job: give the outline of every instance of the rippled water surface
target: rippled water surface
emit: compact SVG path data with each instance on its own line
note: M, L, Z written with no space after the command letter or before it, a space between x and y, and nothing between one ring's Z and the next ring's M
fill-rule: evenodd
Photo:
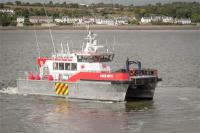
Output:
M114 50L116 54L112 65L114 69L125 66L125 61L127 57L131 57L136 60L141 60L144 67L153 67L158 69L160 75L163 79L162 85L173 86L200 86L200 31L95 31L98 35L99 43L104 45L106 48ZM1 71L0 80L1 86L14 86L18 71L31 70L36 70L36 58L38 55L34 33L34 31L24 31L20 30L18 31L0 31L0 48L1 52L0 65L0 73ZM65 47L68 42L71 50L76 49L80 49L86 35L87 35L86 31L58 31L52 31L53 35L54 44L56 47L56 51L60 50L60 47L61 41ZM38 41L42 57L43 56L47 56L52 54L53 50L49 32L45 30L43 31L37 31Z
M96 31L100 44L105 44L106 47L114 50L116 54L114 62L111 64L114 69L125 66L124 61L127 57L133 57L131 59L142 60L144 67L156 67L159 71L159 75L164 79L157 88L153 102L146 101L122 103L96 102L92 101L74 101L58 98L38 96L21 95L17 94L16 85L15 80L19 71L30 70L36 70L36 58L38 55L33 31L21 31L0 31L0 122L0 132L5 133L21 132L24 133L46 132L53 133L57 132L88 133L98 132L101 133L120 133L124 132L143 133L197 133L200 131L200 41L200 31L107 31ZM62 41L65 46L68 41L71 49L80 49L82 41L86 34L86 31L53 31L53 38L58 51ZM48 56L52 51L52 45L48 31L45 30L41 31L37 31L38 38L42 56Z
M64 99L39 96L24 96L13 94L0 94L0 131L3 133L13 133L17 132L24 133L53 133L57 132L62 133L68 132L73 133L144 133L199 133L200 129L200 89L184 87L158 87L156 91L154 102L147 101L122 103L117 103L86 101L71 101Z

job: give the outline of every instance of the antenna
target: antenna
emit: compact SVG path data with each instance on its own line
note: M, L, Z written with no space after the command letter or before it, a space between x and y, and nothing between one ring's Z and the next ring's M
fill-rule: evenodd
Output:
M67 53L66 46L64 44L64 53Z
M35 23L34 25L34 32L36 43L36 44L38 55L39 59L41 57L39 43L38 42L37 33L35 29ZM39 70L39 65L38 67L36 62L36 70ZM30 9L28 7L28 11L30 14Z
M35 27L35 23L34 26L34 32L36 43L37 50L39 58L41 56L40 51L40 49L38 41L37 33ZM29 7L28 10L29 12Z
M61 41L61 54L65 53L64 52L63 45Z
M115 52L116 42L116 29L114 29L114 42L112 50L113 48L113 52ZM115 60L116 66L120 66L121 65L119 61L117 60ZM114 1L112 0L112 4L113 12L115 9ZM113 28L116 28L117 21L116 23L115 21L114 25L115 27ZM113 17L113 19L114 19L114 18ZM116 59L116 58L115 57L115 59Z
M112 50L113 48L113 53L115 50L116 40L115 33L114 31L114 42Z
M40 50L38 42L37 34L35 28L35 24L34 26L34 31L36 42L37 49L38 53L39 58L40 56Z
M68 41L67 43L67 51L69 55L70 53L70 51Z
M82 48L82 53L84 51L84 47L85 43L83 41Z
M48 21L48 26L51 39L53 47L53 51L56 56L56 51L54 42L51 30L50 26L50 22L48 20L47 23ZM43 3L42 3L45 13L47 20L48 18L47 13L45 8L45 4L44 0L43 1Z
M90 31L90 25L88 23L86 26L87 31Z
M116 33L114 29L114 41L113 47L113 51L114 53L116 42L116 34L115 33ZM113 10L114 12L114 4L113 0L112 0Z

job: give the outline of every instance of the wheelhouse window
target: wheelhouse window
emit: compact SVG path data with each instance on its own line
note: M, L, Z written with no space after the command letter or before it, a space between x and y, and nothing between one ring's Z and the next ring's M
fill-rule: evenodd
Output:
M70 70L70 63L65 63L65 70Z
M56 70L68 70L71 71L69 70L76 71L77 69L77 63L68 63L58 62L54 62L53 65L53 69Z
M77 56L78 63L79 62L83 62L83 56Z
M59 70L64 70L64 63L59 63Z
M71 69L72 71L76 71L77 69L77 64L76 63L72 63L71 65Z
M58 65L60 65L56 62L53 63L53 68L54 70L58 70Z

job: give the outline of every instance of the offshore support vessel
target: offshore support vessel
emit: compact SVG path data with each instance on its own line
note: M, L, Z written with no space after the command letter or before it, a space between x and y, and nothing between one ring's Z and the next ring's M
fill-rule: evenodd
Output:
M53 96L58 96L75 99L101 100L116 101L124 101L138 99L147 99L152 100L157 83L161 80L158 76L158 71L155 69L143 69L140 61L134 61L127 59L125 62L125 68L122 68L116 71L112 71L109 63L114 59L114 53L107 50L102 51L103 46L97 45L96 35L89 30L86 38L87 42L83 45L80 51L71 52L68 50L67 52L63 52L63 48L60 53L54 54L50 57L38 57L37 60L39 70L36 75L32 72L27 72L26 76L17 79L17 85L19 93L28 94L48 95Z

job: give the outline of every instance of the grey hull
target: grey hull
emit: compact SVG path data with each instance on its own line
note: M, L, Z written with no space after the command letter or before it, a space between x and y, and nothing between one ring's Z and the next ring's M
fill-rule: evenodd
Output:
M138 86L131 85L129 86L126 94L126 100L142 99L147 100L151 100L153 99L156 85L156 83L148 83L144 85L136 85Z
M91 82L83 81L75 83L67 83L69 92L67 96L61 95L57 95L56 93L55 84L58 82L50 81L46 81L40 80L42 81L32 80L23 80L19 79L21 80L17 80L17 84L19 93L26 94L33 94L44 95L57 96L75 99L81 99L98 100L117 101L124 101L125 99L126 93L128 88L128 84L112 84L109 82Z
M19 79L18 81L17 79L17 84L19 93L26 94L33 94L42 95L57 96L69 98L74 99L81 99L96 100L117 101L121 101L137 99L153 99L154 92L156 84L156 83L147 84L142 86L141 85L137 86L121 83L102 82L88 81L82 81L74 83L67 83L69 92L66 96L64 95L60 95L56 94L56 91L55 84L59 82L53 81L39 80L29 80Z

